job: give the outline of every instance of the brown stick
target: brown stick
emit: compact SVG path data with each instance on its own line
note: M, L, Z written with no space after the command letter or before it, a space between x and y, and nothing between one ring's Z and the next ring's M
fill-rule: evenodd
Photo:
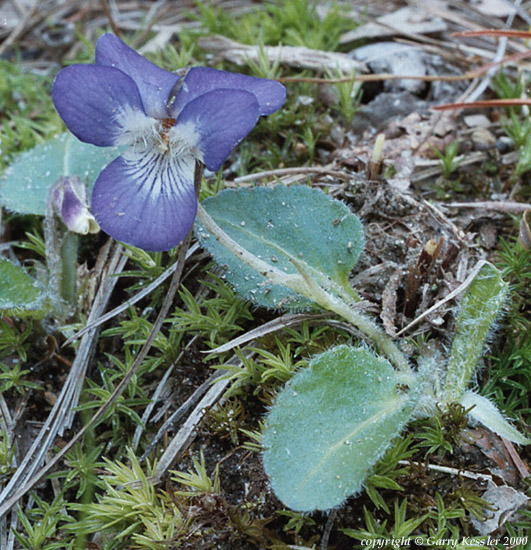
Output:
M105 14L105 15L109 21L109 23L114 34L121 38L121 32L113 16L109 5L107 0L100 0L100 3Z

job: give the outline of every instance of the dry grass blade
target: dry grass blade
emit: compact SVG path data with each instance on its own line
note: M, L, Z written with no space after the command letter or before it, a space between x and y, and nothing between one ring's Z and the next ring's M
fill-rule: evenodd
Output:
M63 347L82 337L88 331L102 324L123 312L151 293L164 282L168 277L174 273L178 266L178 262L176 262L168 268L160 276L134 296L109 312L90 323L74 335L67 339L63 345ZM189 248L186 254L186 260L199 249L199 245L196 243Z
M121 38L121 32L113 16L112 11L107 0L100 0L100 3L105 14L108 20L114 34Z
M207 380L200 385L184 403L175 410L159 429L142 455L141 460L143 460L147 457L162 438L166 432L174 426L186 413L190 408L196 404L215 380L224 374L224 371L220 371L210 376Z
M421 202L426 208L434 214L437 219L447 226L459 241L466 246L469 244L466 241L464 232L454 223L436 206L430 202L422 198Z
M217 381L200 401L181 428L174 437L159 460L154 476L155 480L160 480L175 462L180 454L187 446L193 438L195 430L205 414L207 409L213 405L220 398L229 382L229 380L224 379Z
M94 415L88 423L83 426L77 433L53 458L48 464L37 471L33 467L31 476L26 476L23 482L17 482L17 489L4 490L5 497L0 502L0 518L4 516L13 505L23 496L56 465L59 460L83 437L87 430L95 425L107 412L116 400L128 386L132 378L146 357L167 315L180 284L181 277L184 266L186 253L190 245L191 233L180 246L176 269L159 313L148 338L136 357L129 371L115 389L107 401Z
M175 361L165 372L155 391L150 398L150 402L147 406L142 416L142 423L137 425L134 435L132 445L132 450L137 451L141 436L154 408L166 389L168 381L178 361Z
M43 463L46 454L53 444L57 434L61 435L63 431L71 422L74 409L77 405L79 394L85 375L87 365L93 350L95 337L97 333L95 329L85 335L77 351L76 356L62 390L48 417L20 465L0 495L0 503L5 503L7 499L23 486L27 485ZM123 269L127 258L122 255L122 246L117 244L91 310L89 321L99 317L105 308L118 279L115 275Z
M4 53L11 45L15 43L18 37L24 33L27 28L30 24L34 16L38 11L38 2L35 2L35 4L30 11L26 13L20 22L13 30L10 34L3 42L0 46L0 55Z
M236 347L246 343L256 338L259 338L265 335L305 321L322 320L326 318L326 315L320 314L287 314L268 322L212 350L206 350L202 352L206 354L226 352Z
M175 366L178 365L187 350L192 346L193 346L198 338L198 335L194 335L190 340L169 368L164 374L151 398L151 402L146 408L142 417L142 424L139 424L135 430L132 448L136 450L140 441L141 434L142 434L154 408L161 397L163 395L168 383L169 378ZM148 455L150 451L145 451L144 455ZM161 414L159 410L157 416Z
M243 183L260 179L297 174L317 174L328 175L342 179L348 180L352 179L352 175L347 173L327 168L328 167L298 167L294 168L284 168L265 171L239 177L234 179L234 183Z
M526 250L531 250L531 233L529 220L531 217L531 207L525 211L519 226L519 241Z
M227 379L218 379L211 387L194 409L181 428L176 434L160 458L153 477L157 480L161 480L168 470L175 462L178 458L181 452L185 450L193 438L196 429L209 407L215 404L222 395L230 381ZM231 364L241 364L240 357L234 356L226 363ZM243 353L247 357L251 357L253 352L248 351ZM227 372L220 370L217 376L221 376Z
M530 473L526 466L520 457L515 449L513 444L509 440L502 438L503 443L517 470L523 480L529 478Z

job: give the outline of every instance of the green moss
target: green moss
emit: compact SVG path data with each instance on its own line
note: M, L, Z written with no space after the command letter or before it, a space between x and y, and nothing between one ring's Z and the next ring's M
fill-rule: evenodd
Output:
M41 75L30 71L20 62L11 62L0 59L0 141L1 145L0 164L0 171L5 168L14 154L32 147L47 138L51 137L62 129L62 123L54 107L49 92L54 75L48 74Z
M301 46L322 50L334 50L338 47L341 34L357 27L357 22L347 16L347 9L339 4L335 3L323 10L318 10L318 2L303 0L282 0L278 2L267 2L263 4L262 9L250 10L242 15L236 17L222 8L218 8L206 2L197 2L200 13L199 20L210 34L220 34L243 43L252 44Z

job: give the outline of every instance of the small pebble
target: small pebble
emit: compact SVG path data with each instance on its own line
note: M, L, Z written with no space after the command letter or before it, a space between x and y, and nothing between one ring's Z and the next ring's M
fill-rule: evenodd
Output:
M491 122L485 115L481 114L476 114L474 115L469 115L464 117L464 121L466 125L470 128L487 128L491 126Z
M493 133L488 130L484 128L478 128L473 131L471 138L475 149L479 151L489 150L496 146L496 138Z

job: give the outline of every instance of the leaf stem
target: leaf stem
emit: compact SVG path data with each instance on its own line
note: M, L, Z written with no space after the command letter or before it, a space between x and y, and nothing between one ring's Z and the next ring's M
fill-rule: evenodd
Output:
M393 364L401 371L408 374L413 374L406 358L396 345L374 322L347 304L344 297L338 297L328 292L309 275L302 264L292 259L292 262L299 274L288 274L258 258L243 247L223 231L207 212L202 205L198 204L197 216L207 230L219 243L227 248L242 261L269 279L272 283L281 285L309 298L322 307L336 313L351 323L373 341L380 351L386 354Z
M300 263L296 261L292 262L306 282L308 289L304 294L326 309L333 311L354 325L368 337L372 340L379 350L387 355L390 360L403 372L410 373L411 369L405 356L399 349L372 320L350 306L341 299L327 292L308 275Z

